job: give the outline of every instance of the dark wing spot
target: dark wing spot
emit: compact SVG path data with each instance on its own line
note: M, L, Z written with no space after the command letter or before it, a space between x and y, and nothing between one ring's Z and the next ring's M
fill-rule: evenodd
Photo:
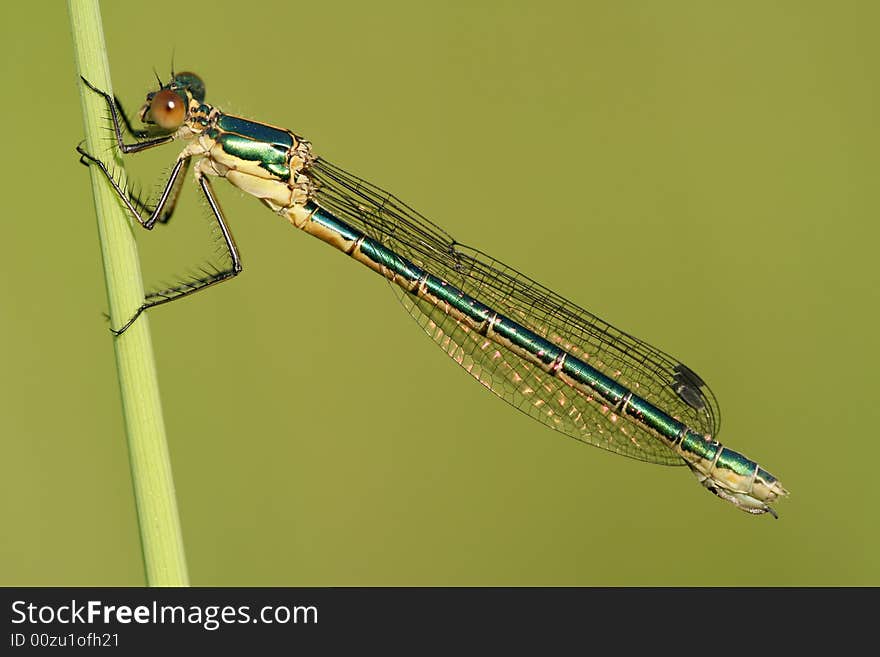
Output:
M679 363L673 368L673 380L672 385L673 389L680 398L691 407L695 409L700 410L705 407L705 401L699 389L706 384L699 376L683 364Z

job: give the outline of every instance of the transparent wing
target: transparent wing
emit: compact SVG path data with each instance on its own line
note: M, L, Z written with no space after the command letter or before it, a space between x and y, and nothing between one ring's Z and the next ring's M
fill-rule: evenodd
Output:
M720 425L720 411L716 398L700 377L673 357L616 328L522 274L479 251L459 244L450 235L389 193L319 158L312 165L308 173L318 186L314 199L329 211L408 260L552 342L700 433L716 436ZM415 297L392 284L404 306L434 341L470 374L502 399L552 428L581 441L640 460L669 465L682 465L682 458L642 426L612 412L598 399L569 385L481 335L447 313L444 308Z

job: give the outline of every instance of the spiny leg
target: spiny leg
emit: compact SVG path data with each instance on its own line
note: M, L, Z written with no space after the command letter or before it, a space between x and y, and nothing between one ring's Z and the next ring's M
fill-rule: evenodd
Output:
M197 169L196 177L199 185L219 226L230 261L230 268L221 270L215 268L211 271L202 269L203 276L176 286L150 293L142 304L128 321L121 328L111 331L118 336L127 330L144 311L152 307L173 301L192 294L215 284L234 277L242 271L241 260L233 237L224 219L222 211L215 197L208 178L201 170Z
M77 151L80 155L80 162L86 166L94 163L98 165L111 182L119 195L125 200L127 197L126 207L130 203L136 211L135 216L141 224L145 226L145 221L140 221L144 213L151 216L156 213L155 222L167 224L175 211L191 161L190 157L184 160L174 182L168 185L169 189L164 189L160 199L165 198L164 205L156 212L157 206L151 207L142 197L139 193L133 192L130 184L118 183L103 162L84 151L81 144L77 147Z
M134 153L165 144L173 140L173 136L166 135L151 139L147 139L151 133L147 130L136 130L125 112L119 99L111 96L91 83L85 78L80 76L84 83L94 92L103 98L108 107L115 137L118 146L123 153ZM167 223L175 210L182 186L182 182L189 166L189 161L185 161L179 182L170 193L166 190L165 195L169 195L163 212L159 213L155 219L160 223ZM125 144L120 123L120 119L129 133L137 139L144 140L133 144ZM153 212L138 198L128 195L131 202L142 212ZM81 148L76 149L83 155ZM94 158L89 157L93 162Z
M137 138L146 137L150 134L146 131L133 130L129 120L121 111L121 104L106 92L100 89L81 76L84 83L93 91L103 97L109 109L117 143L122 153L128 154L142 151L168 143L174 139L173 135L166 135L147 139L131 144L125 144L120 119L121 113L126 127L131 134Z
M137 139L146 139L151 135L147 129L135 129L133 126L118 97L114 96L113 99L118 115L122 120L128 133ZM92 89L96 89L91 84L85 81L88 86Z
M149 294L133 315L118 329L109 329L117 336L126 331L146 309L189 295L204 288L237 275L242 269L239 254L231 233L224 219L219 204L205 175L201 170L197 170L197 180L218 223L230 261L230 268L221 270L216 268L212 271L201 269L204 275L186 283ZM110 183L117 195L135 219L146 229L151 230L162 215L166 205L170 202L175 203L179 194L180 186L177 182L182 172L189 166L190 156L182 156L176 162L156 206L146 220L137 209L144 204L131 198L113 176L105 163L87 152L80 144L77 148L83 162L96 164Z
M191 158L186 158L184 161L176 180L167 193L167 197L163 210L156 216L156 221L161 224L167 224L171 218L176 208L191 161ZM129 194L130 200L144 212L151 213L155 210L139 199L136 195Z
M92 163L99 167L114 189L117 195L125 205L134 218L146 229L151 230L157 221L167 222L170 217L170 211L166 210L166 205L171 203L171 211L176 204L180 191L180 186L177 181L181 173L186 171L189 165L190 155L182 155L176 162L155 207L148 218L144 219L140 211L147 209L141 201L130 197L111 173L107 166L103 161L87 152L80 143L76 149L85 164Z
M176 208L181 192L184 180L189 169L191 159L186 159L182 168L181 174L176 185L172 189L164 210L157 218L158 222L166 225L171 218Z

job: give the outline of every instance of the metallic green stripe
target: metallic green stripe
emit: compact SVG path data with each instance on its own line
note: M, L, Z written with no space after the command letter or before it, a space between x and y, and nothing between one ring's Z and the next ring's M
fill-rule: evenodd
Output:
M492 310L448 283L439 278L429 274L425 282L428 291L442 301L448 303L477 324L490 320L493 314Z
M535 333L504 316L499 314L493 326L493 330L519 348L527 351L532 354L544 365L549 366L562 356L565 352Z
M623 412L640 423L653 429L674 443L685 428L684 424L670 416L643 398L633 395L625 407Z
M280 180L287 181L290 179L290 171L289 167L286 163L280 164L264 161L260 165Z
M766 482L768 486L773 484L778 481L774 476L766 471L759 467L757 471L756 477Z
M417 281L425 275L425 271L373 240L365 237L360 246L361 253L377 263L385 267L397 275L400 276L413 283Z
M311 221L312 221L340 235L344 240L353 242L363 237L362 233L354 229L347 224L337 219L325 210L312 203L308 203L305 208L311 213Z
M293 134L288 131L277 128L258 122L231 115L220 114L217 119L216 125L221 130L228 133L233 133L257 141L274 146L280 150L287 151L293 148L295 142Z
M582 361L568 353L562 366L562 372L593 390L611 406L616 406L630 391Z
M290 176L290 171L287 165L288 159L288 151L279 149L271 144L263 141L258 141L230 133L220 133L215 139L227 153L244 160L259 162L260 166L282 180L288 180Z
M717 468L725 468L745 477L751 477L756 470L757 464L736 451L727 448L723 448L719 456L716 465Z
M714 440L706 440L705 437L696 432L688 429L683 437L679 446L682 451L691 453L696 455L703 459L710 461L714 460L719 449L723 449L722 445Z

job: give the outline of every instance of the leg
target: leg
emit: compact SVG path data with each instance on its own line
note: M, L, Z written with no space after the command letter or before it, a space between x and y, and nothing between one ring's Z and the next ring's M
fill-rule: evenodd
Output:
M98 88L81 76L84 83L93 91L103 97L110 111L117 143L121 151L126 154L138 152L168 143L173 140L173 135L168 135L149 139L132 144L125 144L120 123L121 104L106 92ZM145 131L136 131L131 129L131 125L127 117L122 113L124 123L129 131L137 138L145 137L149 134Z
M110 109L114 133L118 146L123 153L137 152L168 143L174 139L170 136L165 136L131 144L124 143L120 123L120 117L127 131L137 139L146 139L149 135L148 131L134 129L118 98L112 98L105 92L92 85L87 79L81 78L86 85L96 93L102 96ZM174 211L181 189L180 183L169 192L167 189L163 196L167 196L164 210L157 215L156 220L160 223L168 223ZM135 198L128 199L142 212L151 212L146 205ZM86 155L79 146L77 150L81 153L81 161L86 164L83 157L96 162L94 158ZM181 184L189 165L188 160L182 169ZM106 175L106 167L100 166Z
M187 174L191 160L187 157L181 169L180 174L176 182L171 189L166 202L164 209L157 217L157 221L162 224L167 224L173 214L182 190L183 183Z
M93 163L99 167L131 214L144 228L151 230L157 221L164 223L169 220L178 199L181 185L177 183L181 173L186 171L189 165L190 154L183 155L178 159L173 168L171 174L155 207L146 220L142 215L140 210L146 209L143 203L130 197L112 175L104 162L87 152L80 143L76 148L84 164Z
M133 128L132 124L122 106L118 97L114 96L113 100L119 116L125 125L126 129L131 135L137 139L145 139L149 137L149 133L146 129L137 130ZM86 81L84 82L92 89L96 89L91 84Z
M201 270L204 275L174 287L150 293L143 303L129 320L121 328L111 331L118 336L127 330L142 313L149 308L166 303L192 294L215 284L233 277L243 270L237 248L232 235L223 217L222 212L206 175L198 169L196 174L198 183L208 202L210 208L218 223L230 260L230 268L222 270L215 269L211 271L205 269Z

